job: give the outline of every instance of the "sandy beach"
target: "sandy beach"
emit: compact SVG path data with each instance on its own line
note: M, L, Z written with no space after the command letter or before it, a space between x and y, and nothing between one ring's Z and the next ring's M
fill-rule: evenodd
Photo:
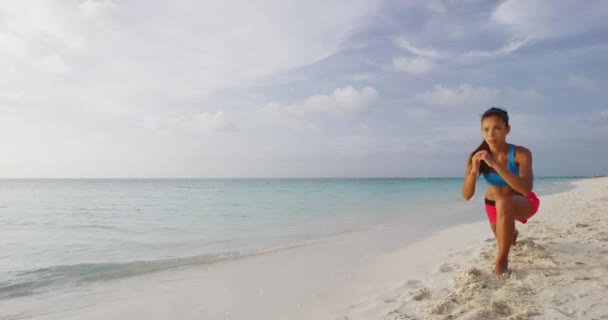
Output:
M608 210L608 178L575 180L573 190L541 197L541 207L536 216L526 225L517 224L520 234L517 245L511 250L511 277L505 281L490 276L496 245L486 220L447 228L417 241L394 247L385 244L398 242L411 231L401 225L389 225L340 235L333 238L285 250L209 265L166 271L113 281L80 285L76 288L0 301L0 319L123 319L130 318L155 319L468 319L608 319L608 229L605 214ZM477 203L470 203L468 211L476 207Z
M0 320L483 320L608 319L608 52L608 1L496 0L402 0L266 1L0 0L0 229Z
M394 296L384 296L384 307L379 300L375 306L371 302L361 314L354 312L345 318L352 319L580 319L608 319L608 226L607 222L608 204L608 177L576 181L574 190L543 197L540 212L527 225L517 224L521 237L510 253L511 278L505 280L493 278L490 273L495 255L496 245L493 238L488 237L477 248L454 251L424 279L413 279L406 283L406 287L394 291ZM459 242L465 244L471 237L481 235L471 227L488 228L485 223L477 225L460 226L451 231L462 234L460 239L456 237L451 240L454 245ZM430 242L439 241L439 237L434 237ZM380 309L386 313L379 314Z

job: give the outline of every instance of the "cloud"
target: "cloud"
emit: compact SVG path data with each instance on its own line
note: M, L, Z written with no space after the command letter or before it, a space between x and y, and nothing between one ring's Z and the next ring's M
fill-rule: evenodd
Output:
M74 3L70 4L36 0L28 2L20 1L9 1L0 3L0 15L1 13L5 22L4 27L9 30L31 46L35 46L41 42L47 42L47 45L53 45L58 44L71 50L79 50L83 47L86 37L85 30L74 29L75 25L80 25L84 28L86 25L84 18L79 16L80 12L78 3Z
M426 5L428 9L435 13L442 14L446 13L446 7L441 1L435 0L431 0L426 2Z
M466 83L453 88L445 87L441 85L435 85L432 90L427 91L417 94L416 98L431 106L448 107L475 108L485 108L499 103L517 107L525 107L542 105L547 101L545 97L534 89L525 89L521 90L509 88L507 89L502 89L480 86L476 87Z
M589 92L590 93L599 91L600 87L600 85L595 81L589 78L579 75L570 75L568 79L568 83L572 86L576 88L585 92Z
M358 90L348 85L347 87L335 89L331 94L325 95L314 95L309 97L301 103L283 106L277 103L270 103L260 109L277 119L295 125L301 120L317 115L331 115L344 117L359 116L368 113L375 107L378 100L378 94L375 88L368 87ZM311 123L308 123L307 127L311 127Z
M529 39L525 39L515 40L498 49L494 50L472 50L467 52L463 54L458 58L462 59L470 59L489 58L508 55L516 51L528 43Z
M140 2L96 1L8 1L0 3L0 15L4 19L0 29L0 68L5 70L14 66L15 72L0 82L5 91L21 90L32 104L49 101L52 96L57 105L69 106L79 92L87 91L91 100L97 97L136 107L149 108L151 99L159 105L169 105L176 101L203 99L222 89L240 87L255 83L261 78L313 63L329 56L339 50L342 43L365 22L365 18L373 13L379 5L379 0L285 2L274 0L257 3L236 0L228 2L206 1L181 1L179 6L163 2L143 7ZM42 75L48 71L70 73L64 80Z
M439 85L435 85L432 90L417 94L417 98L429 105L436 106L478 107L491 105L495 103L500 93L500 90L481 86L475 87L468 84L463 84L453 89Z
M471 142L478 143L481 139L479 127L478 123L469 123L471 124L456 126L443 126L434 128L432 133L429 134L424 140L427 146L428 151L433 152L459 151L466 150L467 147L471 147L471 151L476 146L470 146Z
M10 93L0 92L0 108L12 108L21 106L23 103L23 94L18 92L14 92Z
M449 62L459 64L464 64L479 63L485 60L506 56L515 52L524 46L529 42L528 38L513 40L498 49L492 50L471 50L462 52L440 51L428 48L420 48L413 45L407 40L402 38L397 38L393 40L395 45L407 51L414 56L407 57L403 56L392 59L392 65L393 69L415 75L418 75L430 72L436 69L438 61Z
M0 129L7 156L2 160L8 176L292 176L461 174L464 156L481 142L478 113L493 105L506 107L512 118L514 144L533 142L551 152L575 148L592 151L602 149L590 142L606 138L608 111L600 111L604 76L599 67L606 50L600 29L607 24L581 5L564 15L564 3L529 2L531 17L524 7L520 18L507 4L518 1L440 0L402 2L373 0L293 1L266 0L254 3L246 0L160 2L93 0L59 1L32 0L0 2L0 68L5 76L0 79ZM597 93L582 97L558 92L565 89ZM505 5L508 12L489 20L495 8ZM245 128L247 134L218 134ZM318 132L284 131L285 126ZM548 103L552 106L545 109L524 108ZM554 132L559 139L546 139L546 132ZM556 153L537 154L541 157L555 159ZM598 2L589 2L599 13ZM525 120L526 112L537 118ZM576 111L568 108L579 101ZM577 140L567 140L573 133Z
M224 111L220 110L215 112L200 112L195 114L174 116L163 118L156 116L149 117L144 123L143 127L154 131L165 132L175 128L188 129L197 129L211 131L221 131L225 132L236 131L237 128Z
M397 46L402 48L413 54L418 56L430 58L443 59L447 58L446 55L442 54L436 50L433 49L419 48L411 44L408 40L401 38L396 38L392 40Z
M436 69L436 64L431 60L427 58L421 57L402 57L404 56L393 59L393 67L395 70L407 73L414 75L422 74L430 72Z
M116 3L113 2L115 1L109 0L86 0L82 2L81 2L80 6L81 8L85 13L90 15L98 13L102 10L113 9L117 7Z
M194 122L197 127L205 129L211 129L219 131L235 131L237 128L231 120L229 120L224 111L218 111L215 113L203 112L199 113L194 116Z
M417 155L426 156L430 153L456 153L460 154L472 151L481 141L481 136L478 122L474 121L466 120L464 124L456 126L450 125L443 125L438 127L428 128L430 131L421 132L417 135L408 135L393 141L391 149L395 152L412 156ZM466 160L462 159L463 163Z
M356 73L351 75L346 78L353 81L373 81L374 79L374 74L372 73L366 72L368 73Z
M474 49L462 52L454 52L447 50L441 51L430 48L421 48L414 45L409 41L401 37L393 38L393 42L396 46L401 48L416 56L427 58L433 61L440 60L462 62L469 62L474 59L474 61L479 61L479 59L485 59L504 56L508 55L518 50L527 44L528 44L530 39L527 37L522 37L514 39L508 42L503 46L497 49L491 50L478 50Z
M44 69L51 73L63 73L67 72L68 68L67 67L64 63L62 58L59 56L55 54L47 56L43 59L41 64Z
M360 135L349 135L345 136L340 136L327 139L327 143L339 147L369 147L375 144L381 143L383 139L379 139L376 137Z
M608 26L608 19L604 18L608 15L608 3L604 1L586 1L583 6L579 1L564 1L538 0L534 1L518 0L507 0L496 7L491 16L492 21L504 26L518 36L537 38L554 38L574 35Z
M417 120L426 119L430 117L431 116L431 112L427 109L423 108L409 108L409 107L404 109L404 111L409 117Z
M608 129L608 109L604 109L596 112L592 115L585 118L583 121L585 124L589 124L600 127L604 126Z

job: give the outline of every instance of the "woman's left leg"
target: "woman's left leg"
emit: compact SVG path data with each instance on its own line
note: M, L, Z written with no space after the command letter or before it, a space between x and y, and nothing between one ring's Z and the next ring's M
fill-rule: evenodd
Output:
M507 272L508 264L508 255L511 247L514 241L515 233L515 220L522 220L529 219L533 214L533 205L528 199L520 195L512 195L496 199L497 220L496 223L496 236L498 244L498 251L495 264L494 275L501 275Z
M514 232L514 234L512 244L512 246L515 246L516 244L517 239L518 235L518 231L515 227ZM489 224L491 225L491 229L496 238L497 237L496 232L496 224Z

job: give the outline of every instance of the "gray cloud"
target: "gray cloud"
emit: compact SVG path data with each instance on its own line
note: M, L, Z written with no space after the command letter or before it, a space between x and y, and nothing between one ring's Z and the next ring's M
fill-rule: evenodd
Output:
M599 91L601 87L597 82L589 78L579 75L570 75L568 78L568 83L576 88L581 90L585 92L592 93Z
M277 1L194 1L166 2L94 0L61 2L34 0L0 2L3 23L0 27L0 142L4 151L0 163L6 177L153 176L390 176L461 175L467 154L480 143L479 114L492 105L506 106L512 117L510 141L534 148L537 175L553 175L605 171L607 129L604 84L608 82L606 3L592 0L582 7L578 2L449 0L445 1ZM564 153L593 154L593 158L582 160Z
M569 0L556 2L548 0L541 1L507 0L500 4L494 11L491 17L492 21L504 25L512 31L520 36L537 38L553 38L574 35L608 26L608 22L605 18L608 14L608 4L604 1L588 1L583 5L578 1Z
M314 95L309 97L300 103L288 105L283 105L275 103L270 103L260 109L276 119L289 125L298 128L302 127L301 120L307 123L305 127L313 128L317 125L306 121L311 117L324 114L335 115L343 117L349 117L362 115L368 113L375 107L378 100L378 94L375 88L370 87L366 87L359 90L348 85L347 87L335 89L331 94L325 95Z
M430 90L416 94L417 99L431 106L448 107L471 108L479 109L495 105L499 102L503 104L514 106L526 106L531 107L543 105L545 102L545 97L533 89L529 89L519 90L510 88L506 89L501 89L482 86L475 86L465 83L453 88L436 85Z
M224 131L225 132L236 131L237 127L225 112L221 110L214 112L200 112L195 114L174 116L166 117L162 118L157 116L151 116L144 122L143 126L144 128L161 132L166 132L176 128L182 129L199 130Z
M436 64L431 60L427 58L421 57L406 57L402 56L397 58L393 59L393 66L395 70L415 75L427 73L432 71L437 68Z

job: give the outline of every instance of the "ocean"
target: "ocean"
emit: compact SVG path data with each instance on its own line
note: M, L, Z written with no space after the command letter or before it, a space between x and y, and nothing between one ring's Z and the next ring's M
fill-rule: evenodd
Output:
M400 223L420 237L435 229L485 219L482 204L482 179L478 184L477 193L471 202L463 202L460 193L462 178L327 178L323 179L88 179L0 180L0 300L45 292L59 288L128 277L158 271L206 264L314 243L338 234L352 232L384 224ZM541 196L563 190L574 177L535 179L535 192Z

